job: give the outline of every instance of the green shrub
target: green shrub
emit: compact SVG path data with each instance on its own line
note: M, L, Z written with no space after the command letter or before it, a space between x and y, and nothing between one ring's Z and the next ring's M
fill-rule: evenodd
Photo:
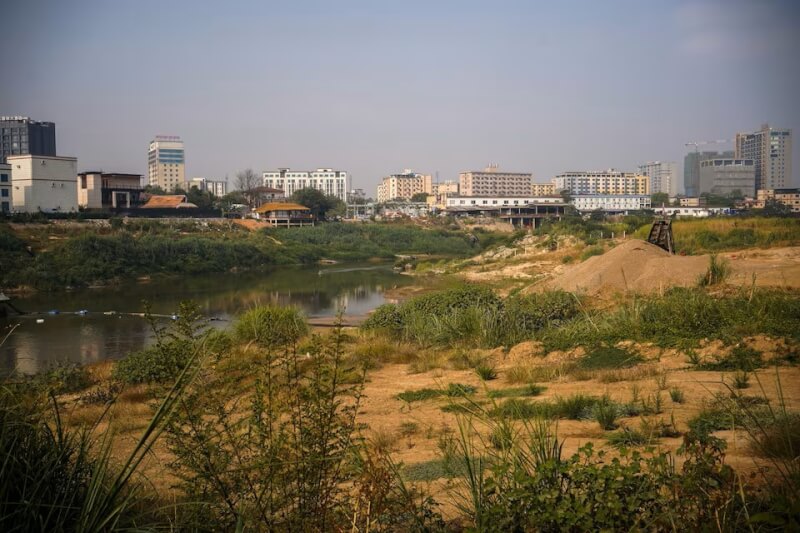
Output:
M525 396L537 396L547 389L543 386L534 384L530 384L525 386L491 390L487 392L489 398L507 398Z
M614 430L617 426L616 420L618 408L606 395L594 406L594 415L601 428L605 430Z
M651 438L646 435L642 432L628 427L622 427L621 429L606 436L606 438L611 445L617 447L633 447L646 445L651 443Z
M583 251L580 256L581 261L585 261L591 257L601 255L604 253L605 249L601 246L590 246Z
M575 394L565 397L557 397L555 401L555 409L559 417L573 420L586 419L592 418L592 411L599 402L598 398L581 394Z
M496 369L492 365L486 364L479 364L475 369L476 374L484 381L488 381L496 379L498 376Z
M731 270L729 263L723 259L719 259L716 254L711 254L709 258L709 265L707 270L698 280L698 285L701 287L706 287L719 284L725 281L730 274Z
M33 380L51 390L56 394L71 393L82 391L91 385L91 380L88 372L85 367L74 363L60 363L33 378Z
M460 397L474 394L477 390L476 387L470 385L457 383L451 383L445 388L426 388L409 391L405 391L397 395L397 399L408 402L422 401L445 396L448 397Z
M683 404L685 401L685 395L683 391L677 387L670 388L670 397L673 402L679 404Z
M735 370L743 372L751 371L764 366L761 352L742 345L737 345L731 349L730 353L724 357L718 358L714 361L701 364L699 368L705 370L711 370L728 371Z
M127 384L152 383L168 383L175 380L195 354L195 346L180 339L171 339L133 353L118 361L114 365L112 373L113 378Z
M637 354L632 353L626 350L612 346L601 346L591 350L577 362L580 368L590 370L627 368L634 366L642 362L642 358Z
M264 348L274 348L294 344L310 330L300 309L289 307L263 306L250 309L239 316L234 326L235 335L239 341L253 343Z
M375 309L362 324L361 328L365 330L382 330L392 334L397 334L402 330L403 321L402 316L397 305L393 304L383 304Z

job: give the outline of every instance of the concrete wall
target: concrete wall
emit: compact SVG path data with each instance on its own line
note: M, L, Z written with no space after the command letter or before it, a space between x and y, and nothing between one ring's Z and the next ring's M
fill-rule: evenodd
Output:
M77 159L70 157L57 157L24 155L8 157L8 162L12 168L13 202L13 210L20 212L36 213L40 211L47 212L69 212L78 210L77 197Z

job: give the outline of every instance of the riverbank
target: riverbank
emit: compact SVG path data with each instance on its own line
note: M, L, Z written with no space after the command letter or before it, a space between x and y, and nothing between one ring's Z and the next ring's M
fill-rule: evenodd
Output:
M309 422L322 406L319 391L332 392L331 431L355 444L353 449L326 448L324 461L343 461L342 477L329 478L345 489L341 504L354 514L358 505L349 495L360 492L365 475L394 487L401 483L424 501L436 501L435 512L455 529L473 519L471 507L460 504L477 482L484 490L487 477L501 479L511 460L538 443L556 447L565 479L591 479L599 501L641 496L600 482L608 476L617 483L652 484L679 491L681 501L658 511L658 520L669 520L662 512L687 513L685 518L731 512L748 523L741 509L772 513L773 520L783 520L781 493L796 494L793 481L780 478L781 469L796 467L796 424L800 411L797 322L798 292L759 288L749 294L729 293L717 287L684 289L644 298L631 297L599 310L567 292L500 298L485 289L468 287L408 299L393 317L385 310L363 328L325 331L316 339L281 309L240 318L227 337L214 336L197 344L208 351L177 415L182 420L204 420L203 428L169 427L169 438L156 440L140 470L162 501L188 502L190 488L208 482L189 452L226 450L208 457L214 473L237 498L246 498L250 487L228 485L232 471L253 467L262 480L278 474L252 448L257 418L247 416L253 407L276 409L294 397ZM89 369L89 382L58 397L67 429L91 427L97 436L109 429L116 431L114 458L123 461L152 415L153 398L160 398L171 382L137 383L152 364L129 365L122 373L110 362ZM177 360L177 347L188 347L181 357L192 357L191 343L166 344L158 365ZM276 379L270 406L256 402L268 375ZM499 494L486 500L502 516L517 512ZM246 425L250 431L222 433L210 431L234 420ZM567 504L580 489L575 487L563 496L560 513L578 512ZM268 448L290 463L301 450ZM532 492L519 495L535 509L545 509ZM470 476L467 465L477 460L483 482ZM517 482L533 481L536 472L517 471ZM220 527L234 519L221 510L214 517ZM210 488L208 505L218 505L222 496ZM617 524L638 519L625 508ZM343 459L353 452L363 458L354 464ZM107 414L103 398L118 398ZM629 450L647 462L636 467ZM689 475L698 468L705 472L702 479ZM429 512L413 506L408 513ZM674 493L656 490L657 498ZM648 504L635 509L657 509Z
M400 254L433 254L450 257L465 257L507 240L509 236L486 232L467 232L447 227L423 227L412 224L392 223L370 223L358 224L328 223L306 228L250 230L226 220L172 223L147 220L128 220L120 225L90 223L6 224L0 226L0 288L8 292L18 288L57 291L77 287L108 285L143 276L168 276L260 270L279 265L310 265L324 259L339 261L363 261L375 258L389 260Z

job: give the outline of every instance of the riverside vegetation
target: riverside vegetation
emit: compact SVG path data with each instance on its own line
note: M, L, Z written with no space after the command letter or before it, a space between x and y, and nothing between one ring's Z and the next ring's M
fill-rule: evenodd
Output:
M26 286L46 290L83 286L138 276L159 274L174 275L263 269L275 265L314 263L323 258L346 261L393 258L397 254L432 254L455 257L466 256L507 240L508 236L489 232L475 231L471 234L448 227L423 228L410 224L358 224L328 223L307 228L271 229L250 232L230 222L210 223L181 222L172 224L158 221L118 220L106 227L88 223L14 225L0 224L0 286L7 288Z
M3 529L181 528L204 530L372 531L739 530L776 531L800 529L800 417L797 412L796 384L800 325L800 294L786 290L721 291L703 286L626 299L611 309L594 309L573 294L558 291L501 298L485 287L466 285L379 308L360 328L313 335L297 310L267 307L250 309L226 332L208 329L194 306L183 306L179 320L165 328L156 327L156 345L114 364L111 374L89 376L90 386L65 370L34 381L22 380L4 385L0 441L4 457L0 522ZM386 372L396 382L399 363L423 386L400 391L385 400L401 418L395 435L378 425L385 417L375 399L387 382L371 387ZM139 414L143 433L132 453L115 438L127 411L142 403L153 405ZM742 473L727 462L736 434L758 468ZM149 456L156 456L171 467L147 482ZM775 348L769 359L747 339L767 337ZM439 451L421 462L396 459L421 454L428 441ZM692 372L710 387L703 399L689 386ZM581 445L571 450L567 433L581 427ZM571 383L596 383L584 392L565 392ZM617 383L613 393L596 394L602 383ZM518 356L524 346L536 347L534 355ZM409 443L408 451L398 450L398 440Z

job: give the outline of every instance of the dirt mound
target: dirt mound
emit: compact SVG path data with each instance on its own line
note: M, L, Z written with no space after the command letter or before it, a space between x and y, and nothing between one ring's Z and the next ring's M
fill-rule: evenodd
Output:
M575 292L596 293L609 290L614 291L650 292L662 290L670 286L688 286L696 284L698 279L708 268L708 256L685 257L672 255L656 246L641 240L630 240L601 255L592 257L580 264L566 268L564 272L547 283L547 287Z

